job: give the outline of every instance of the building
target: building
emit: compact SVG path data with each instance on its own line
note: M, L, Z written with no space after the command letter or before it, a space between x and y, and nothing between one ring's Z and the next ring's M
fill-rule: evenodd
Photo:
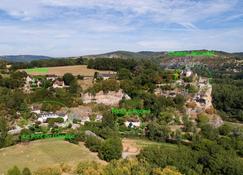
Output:
M55 80L53 84L53 88L64 88L65 86L64 81L60 80Z
M98 122L98 121L102 121L103 115L98 115L100 114L96 115L95 121Z
M115 78L116 74L112 73L114 74L108 73L98 73L97 78L97 79L101 79L105 80L113 78Z
M181 77L188 77L192 76L193 72L189 69L186 69L181 72Z
M82 117L81 120L80 124L81 123L83 126L85 123L86 122L90 122L90 118L86 116L87 117Z
M48 74L50 75L46 75L46 79L48 80L55 81L58 77L59 76L52 74Z
M124 123L126 127L134 128L139 127L140 127L141 123L139 119L135 118L128 118L130 119L126 119L126 121Z
M49 113L44 112L44 113L39 114L39 116L37 120L38 121L42 123L47 122L47 119L56 118L63 118L64 120L64 122L66 122L68 118L67 114L63 114Z

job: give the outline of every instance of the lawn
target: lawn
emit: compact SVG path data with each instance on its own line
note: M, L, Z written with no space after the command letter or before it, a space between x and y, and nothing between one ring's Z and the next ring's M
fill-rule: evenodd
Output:
M138 147L142 148L152 145L156 145L168 148L172 148L173 150L173 148L177 148L177 145L176 144L172 144L163 142L157 142L145 139L135 138L130 138L126 140L130 140L134 142Z
M27 144L20 144L6 148L0 150L0 174L2 174L15 165L16 165L20 168L28 167L32 170L35 170L41 167L56 165L62 163L68 163L74 165L81 161L92 161L92 160L105 163L99 159L96 154L91 152L81 143L78 145L72 144L63 140L59 139L46 139L44 140L40 140L31 142Z
M95 72L106 73L112 72L110 71L100 71L93 69L88 69L86 65L76 65L74 66L69 66L51 67L40 68L32 69L24 69L28 74L33 75L41 75L54 74L59 76L63 76L66 73L71 73L75 75L92 76L93 76ZM20 70L23 71L23 69ZM35 70L37 71L34 71Z

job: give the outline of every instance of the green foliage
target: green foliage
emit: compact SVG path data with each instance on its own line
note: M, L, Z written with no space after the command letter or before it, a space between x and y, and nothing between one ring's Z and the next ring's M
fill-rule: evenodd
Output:
M7 175L21 175L21 173L18 167L16 166L12 167L14 168L8 170Z
M49 125L53 125L55 123L63 123L64 121L64 119L60 117L58 118L49 118L48 117L47 122Z
M0 116L0 148L4 147L5 145L6 140L7 136L7 131L8 131L7 127L7 123L6 119L2 116Z
M229 125L227 124L223 124L223 125L219 127L219 131L220 135L224 135L225 136L229 135L233 128Z
M224 148L212 141L202 140L203 141L193 142L192 148L188 147L181 146L175 150L167 149L163 147L156 146L146 148L142 150L139 156L139 160L144 160L151 164L162 168L166 166L166 165L170 165L174 166L179 169L182 173L189 174L215 175L223 175L221 174L230 175L232 174L237 175L241 175L243 171L243 166L242 168L243 163L241 159L236 156L235 152L229 150L225 150Z
M101 140L94 136L86 136L85 142L85 146L88 147L90 151L94 152L98 152L101 146L102 142Z
M184 96L180 95L175 95L177 96L173 99L175 104L178 108L180 108L184 106L186 100Z
M209 120L209 118L205 113L201 113L203 114L198 115L197 121L199 126L204 126L202 125L208 124Z
M101 70L110 70L117 71L123 68L130 70L134 69L137 64L137 62L135 60L131 59L124 59L116 58L118 59L108 58L97 58L95 59L90 59L88 62L88 68L91 68Z
M104 113L103 116L102 120L102 124L104 127L108 127L112 129L114 129L116 127L116 123L117 117L112 114L111 111L108 111Z
M190 84L186 85L185 89L186 88L188 91L188 93L193 93L193 94L198 92L198 88L196 86Z
M123 68L119 70L118 73L118 79L120 80L131 79L132 77L130 70Z
M212 140L216 140L218 138L219 134L218 129L214 128L210 125L208 124L204 124L206 125L202 125L201 128L201 134L206 138Z
M130 109L141 109L145 108L143 106L143 100L139 99L131 99L129 100L123 100L120 102L120 106L121 108Z
M110 79L108 80L103 80L94 84L94 86L88 89L88 93L89 92L94 94L100 92L98 91L103 91L104 93L108 93L110 91L118 91L120 89L120 85L119 84L116 80Z
M46 59L34 60L30 62L19 62L12 65L12 69L14 70L19 69L31 68L40 67L53 67L60 66L77 65L82 65L86 63L88 59L80 57L76 59L71 58L51 59Z
M99 152L99 154L98 154L101 159L108 161L110 161L114 159L117 159L121 158L122 154L122 148L123 150L121 140L120 138L110 138L106 140L101 144L101 146Z
M64 80L65 85L70 85L73 80L74 82L75 78L71 73L65 73L63 77L63 82Z
M168 137L169 139L169 130L166 125L159 125L159 124L155 122L152 122L148 124L146 128L146 137L147 137L152 140L161 141L165 141Z
M227 115L225 119L231 120L233 119L241 121L243 121L243 89L234 85L226 84L214 84L213 87L213 93L212 91L213 99L213 103L217 109L226 113Z
M22 172L22 175L31 175L32 174L29 168L24 168Z
M79 85L76 80L72 80L74 81L71 81L70 85L69 90L71 94L78 94L81 90L80 86Z

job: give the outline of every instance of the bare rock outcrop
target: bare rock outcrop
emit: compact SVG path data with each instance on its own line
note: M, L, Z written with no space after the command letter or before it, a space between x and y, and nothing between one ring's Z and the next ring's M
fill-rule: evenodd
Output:
M126 94L121 91L123 90L118 90L120 91L109 91L108 93L104 93L103 90L95 94L97 95L93 95L89 93L86 93L82 95L82 99L84 104L95 102L94 103L109 105L113 106L117 106L122 98L129 99L131 98Z

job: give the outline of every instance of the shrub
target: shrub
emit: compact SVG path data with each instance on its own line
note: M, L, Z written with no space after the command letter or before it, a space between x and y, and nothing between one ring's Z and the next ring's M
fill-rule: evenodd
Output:
M99 152L99 154L98 154L101 159L108 161L110 161L114 159L118 159L121 158L122 154L122 149L123 149L121 141L119 138L111 138L106 140L101 144L101 146Z
M101 140L94 136L87 136L85 142L85 146L89 148L90 151L94 152L98 152L100 148L101 144Z
M24 168L22 172L22 175L31 175L31 172L29 168Z
M9 169L7 175L21 175L21 173L18 167L16 166L15 166L11 169Z
M37 170L34 174L35 175L61 175L62 174L62 170L58 167L49 167L47 168L42 168Z

